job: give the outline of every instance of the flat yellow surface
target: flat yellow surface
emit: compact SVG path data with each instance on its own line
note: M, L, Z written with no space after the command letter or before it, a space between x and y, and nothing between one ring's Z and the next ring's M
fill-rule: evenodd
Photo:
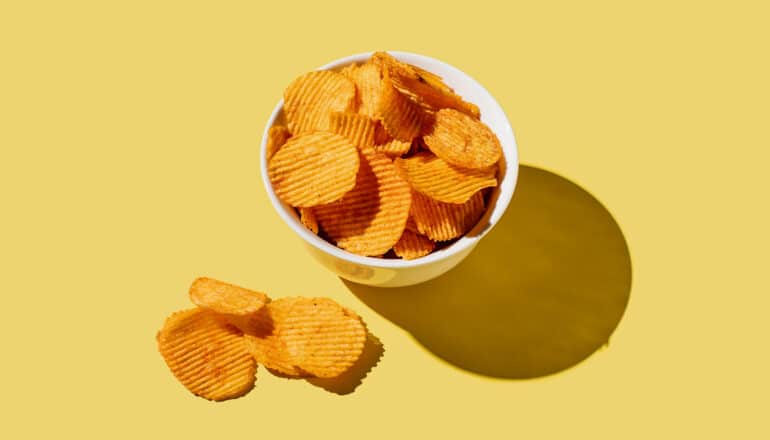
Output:
M409 0L385 2L210 2L4 2L0 8L0 253L3 281L1 438L540 438L767 438L768 384L768 164L770 145L768 70L768 11L763 2L597 2L453 3ZM412 51L442 59L476 77L503 105L514 127L524 168L511 211L468 261L446 277L423 286L384 293L346 284L317 265L269 206L258 172L258 146L264 123L286 85L299 74L344 55L379 49ZM354 392L340 396L306 382L280 379L260 368L256 389L242 399L216 404L192 396L171 375L156 349L154 336L168 313L188 306L187 289L195 276L211 276L279 296L326 295L359 312L385 347L381 360Z

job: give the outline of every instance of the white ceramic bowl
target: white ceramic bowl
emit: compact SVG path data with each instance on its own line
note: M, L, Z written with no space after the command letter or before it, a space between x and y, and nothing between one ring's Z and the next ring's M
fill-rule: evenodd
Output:
M381 287L395 287L417 284L436 277L448 271L462 261L499 220L508 206L514 191L518 172L518 153L513 131L502 108L483 86L457 68L430 57L404 52L388 51L391 55L404 62L415 65L438 75L464 99L477 105L481 111L481 120L489 126L498 137L502 146L504 159L501 163L500 184L491 195L487 210L475 227L467 234L449 246L414 260L386 259L360 256L350 253L327 242L310 231L301 224L294 209L278 199L270 183L267 170L266 147L267 134L270 127L283 119L283 99L276 105L264 130L260 153L261 173L269 199L280 216L293 231L303 240L311 254L324 266L341 277L354 282ZM339 59L323 66L318 70L338 70L350 64L365 62L372 53L363 53Z

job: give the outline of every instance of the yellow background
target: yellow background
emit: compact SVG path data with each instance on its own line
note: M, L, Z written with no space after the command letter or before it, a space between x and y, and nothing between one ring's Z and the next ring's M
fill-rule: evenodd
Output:
M758 2L562 2L528 2L524 5L479 1L456 3L409 0L385 2L114 2L4 2L0 8L0 170L2 201L0 254L3 280L2 355L2 437L251 438L336 437L535 438L766 437L768 355L768 130L768 10ZM549 170L580 185L608 208L628 242L633 270L629 304L609 346L561 373L529 380L504 380L471 373L440 359L398 326L351 294L345 284L315 263L270 207L259 179L257 155L261 131L284 86L298 74L342 56L380 48L427 54L459 67L484 84L505 108L517 135L522 163ZM186 288L199 274L212 276L279 295L328 295L359 312L386 347L384 358L354 393L341 397L300 381L287 381L259 371L257 388L245 398L218 404L195 398L173 379L156 350L154 336L167 313L188 306Z

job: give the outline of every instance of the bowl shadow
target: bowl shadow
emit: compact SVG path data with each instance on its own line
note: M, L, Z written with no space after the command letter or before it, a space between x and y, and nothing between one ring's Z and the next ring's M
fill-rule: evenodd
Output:
M411 333L426 349L454 366L473 373L497 378L524 379L550 375L574 366L606 344L622 318L630 296L632 276L631 258L625 238L618 224L604 206L584 189L557 174L530 166L520 166L517 188L506 214L489 234L461 264L443 276L419 285L397 288L377 288L342 280L354 295L382 316Z

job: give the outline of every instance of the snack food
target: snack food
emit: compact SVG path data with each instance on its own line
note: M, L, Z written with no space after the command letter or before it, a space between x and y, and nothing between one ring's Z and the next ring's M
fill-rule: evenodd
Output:
M196 395L212 400L220 401L244 395L254 387L256 368L256 363L244 346L241 331L222 322L215 312L199 308L173 313L167 320L157 336L158 349L172 372L183 385Z
M293 137L277 151L271 159L268 171L277 195L283 200L296 207L310 207L338 200L354 186L359 167L358 150L350 140L340 135L326 132L315 132Z
M289 140L271 156L267 155L270 182L277 196L296 209L301 222L309 229L338 247L361 256L414 259L446 246L472 229L484 213L489 189L497 187L502 148L495 134L481 121L479 108L461 97L436 74L403 62L384 52L377 52L365 63L342 66L338 72L310 72L294 80L285 91L284 112L288 121ZM331 146L330 133L344 138L358 150L358 161L354 165L349 147ZM268 143L273 150L278 142L270 138ZM406 221L410 212L414 219L409 227ZM271 134L277 139L281 132ZM321 151L312 148L316 143Z
M360 360L368 332L359 316L328 298L309 298L297 297L283 298L273 301L265 294L202 276L192 283L189 295L198 308L177 312L168 317L156 337L158 349L169 368L185 387L195 394L211 400L224 400L244 395L253 388L258 362L277 375L290 378L335 378L346 372Z

